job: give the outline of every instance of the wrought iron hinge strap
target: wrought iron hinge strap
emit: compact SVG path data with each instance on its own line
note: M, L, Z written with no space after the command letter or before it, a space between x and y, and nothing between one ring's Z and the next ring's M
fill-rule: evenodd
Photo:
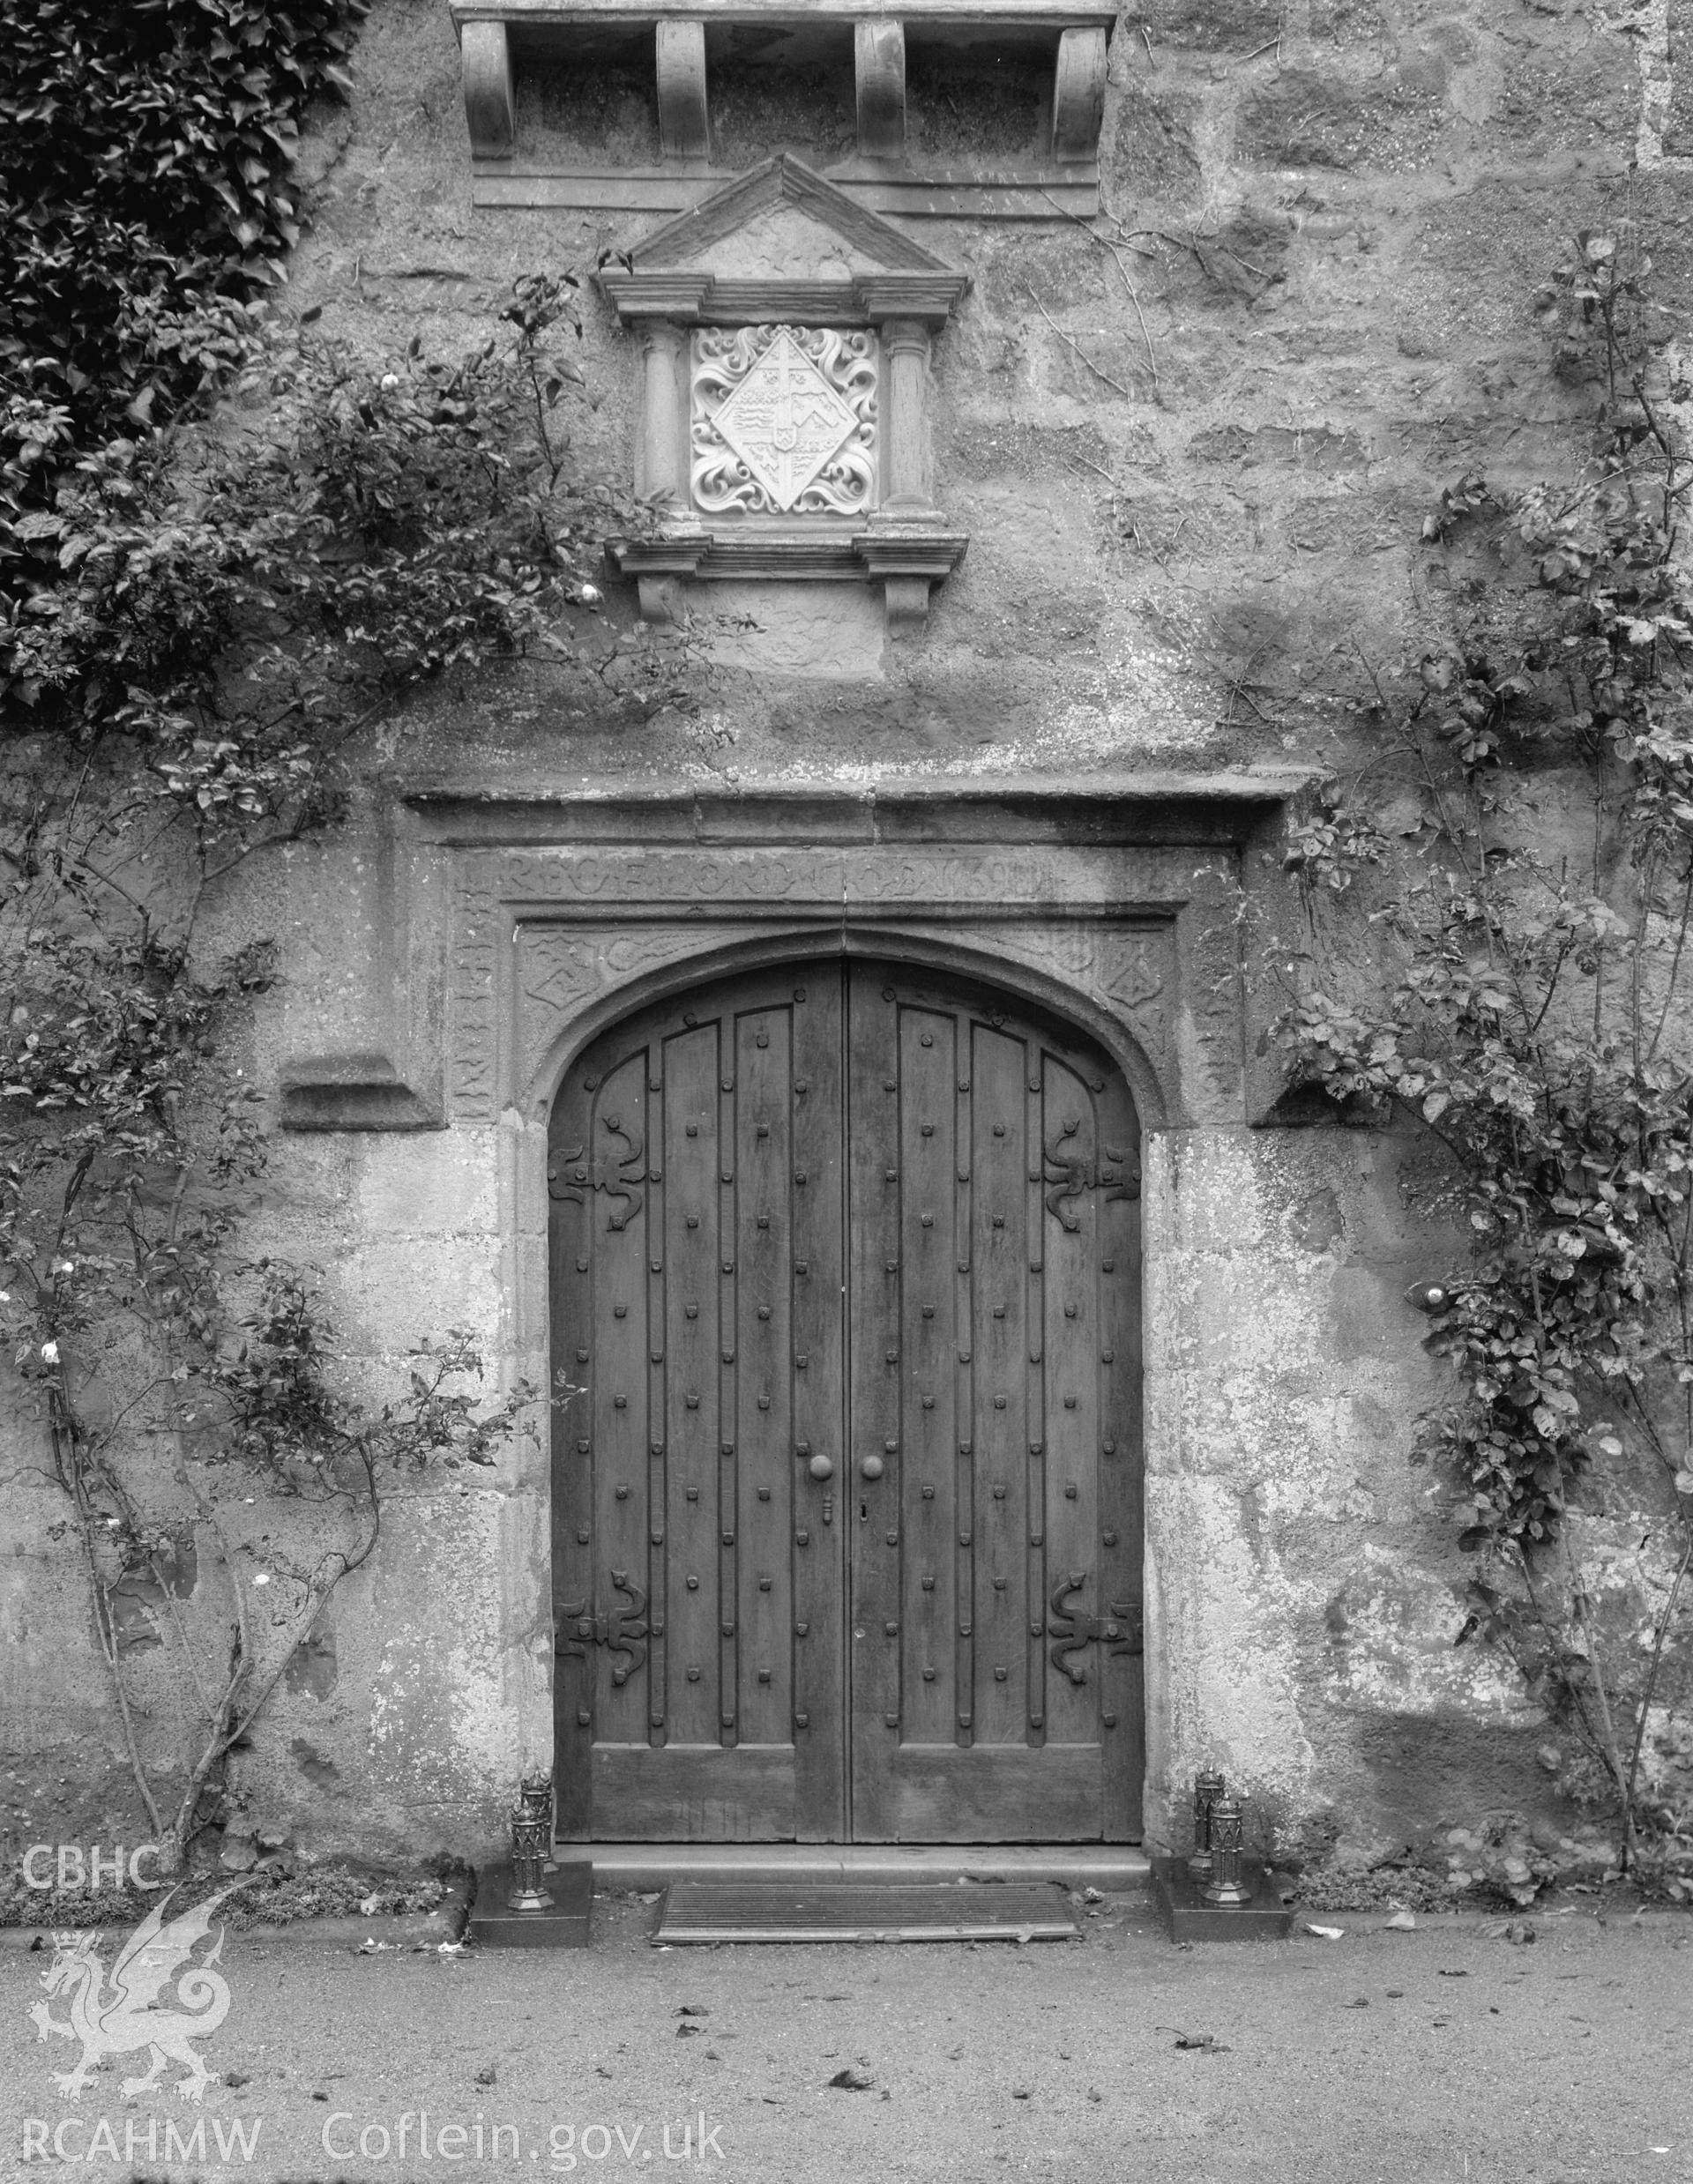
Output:
M1052 1618L1047 1634L1055 1641L1048 1652L1053 1665L1076 1686L1087 1681L1085 1669L1070 1658L1091 1644L1098 1642L1108 1654L1139 1655L1143 1649L1143 1611L1140 1600L1113 1606L1108 1617L1094 1616L1073 1605L1073 1598L1088 1582L1085 1573L1070 1572L1054 1586L1050 1601Z

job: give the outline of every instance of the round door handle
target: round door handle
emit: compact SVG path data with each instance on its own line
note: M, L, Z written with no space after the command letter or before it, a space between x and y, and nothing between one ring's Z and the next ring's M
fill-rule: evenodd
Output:
M885 1466L881 1457L872 1454L862 1458L860 1465L861 1474L865 1480L873 1481L880 1479L884 1474Z
M825 1454L820 1453L810 1457L808 1465L809 1473L813 1479L820 1481L827 1480L833 1476L835 1467L832 1459Z

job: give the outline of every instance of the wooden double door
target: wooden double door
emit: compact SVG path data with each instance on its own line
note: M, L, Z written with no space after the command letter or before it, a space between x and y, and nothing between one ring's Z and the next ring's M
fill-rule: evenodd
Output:
M605 1032L575 1065L555 1105L549 1152L554 1312L553 1563L559 1832L568 1839L975 1842L1137 1839L1143 1761L1138 1127L1125 1082L1100 1049L994 990L899 965L838 957L755 973L654 1007Z

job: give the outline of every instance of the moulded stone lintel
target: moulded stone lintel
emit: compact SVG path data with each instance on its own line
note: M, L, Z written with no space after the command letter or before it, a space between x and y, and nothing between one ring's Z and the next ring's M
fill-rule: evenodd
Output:
M461 69L467 126L474 156L480 159L508 159L515 147L515 107L513 74L507 30L503 22L478 20L464 23L461 32Z
M600 286L625 324L660 317L681 324L735 325L763 323L862 325L895 318L912 318L936 328L944 324L970 284L966 273L881 272L835 281L719 280L705 272L668 272L610 267L600 275Z
M857 143L861 156L876 160L902 160L906 151L906 45L903 22L884 19L856 21L854 28Z
M1053 109L1053 151L1055 160L1063 164L1092 163L1097 159L1107 82L1108 33L1096 27L1064 30L1059 40L1054 82Z

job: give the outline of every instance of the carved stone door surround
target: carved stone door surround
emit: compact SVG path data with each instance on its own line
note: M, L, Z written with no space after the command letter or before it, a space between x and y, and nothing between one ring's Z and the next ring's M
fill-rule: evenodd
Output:
M548 1337L544 1255L547 1128L552 1099L576 1053L629 1010L710 977L805 958L870 955L990 980L1065 1017L1102 1045L1122 1068L1145 1130L1247 1122L1238 909L1246 845L1279 810L1291 783L1273 776L1146 776L1073 784L905 782L862 791L795 785L726 793L659 787L651 793L483 800L449 788L416 790L394 809L388 888L404 925L393 957L405 969L376 997L371 1054L295 1065L284 1120L301 1129L444 1127L497 1130L509 1149L506 1214L517 1368L544 1375ZM363 1067L375 1074L367 1108L352 1080Z
M719 789L681 785L487 795L466 781L414 786L390 806L385 848L373 863L370 924L379 939L356 1048L296 1056L284 1068L283 1127L303 1131L446 1131L466 1139L466 1167L497 1182L485 1245L494 1249L503 1306L496 1346L502 1375L546 1385L550 1367L548 1142L553 1101L576 1059L613 1023L714 978L846 956L987 981L1069 1023L1103 1048L1122 1074L1145 1134L1242 1131L1254 1118L1241 960L1242 888L1273 858L1274 828L1297 777L1138 775L1063 782L919 780L850 790L831 784ZM499 1583L511 1627L533 1630L533 1669L511 1668L514 1718L540 1752L551 1742L552 1613L546 1543L550 1451L544 1444L515 1450ZM1149 1784L1167 1769L1170 1672L1149 1569L1145 1673ZM1154 1204L1145 1245L1151 1265L1166 1242ZM1149 1420L1161 1398L1148 1375Z
M1095 790L1011 784L905 783L871 792L780 787L729 796L662 793L573 801L483 801L422 791L407 799L414 843L450 882L445 1122L486 1127L504 1114L541 1126L571 1055L630 1007L721 972L813 955L890 954L994 979L1069 1017L1118 1057L1148 1128L1246 1120L1236 909L1242 850L1255 826L1279 809L1287 785L1272 777L1173 777L1110 782Z

